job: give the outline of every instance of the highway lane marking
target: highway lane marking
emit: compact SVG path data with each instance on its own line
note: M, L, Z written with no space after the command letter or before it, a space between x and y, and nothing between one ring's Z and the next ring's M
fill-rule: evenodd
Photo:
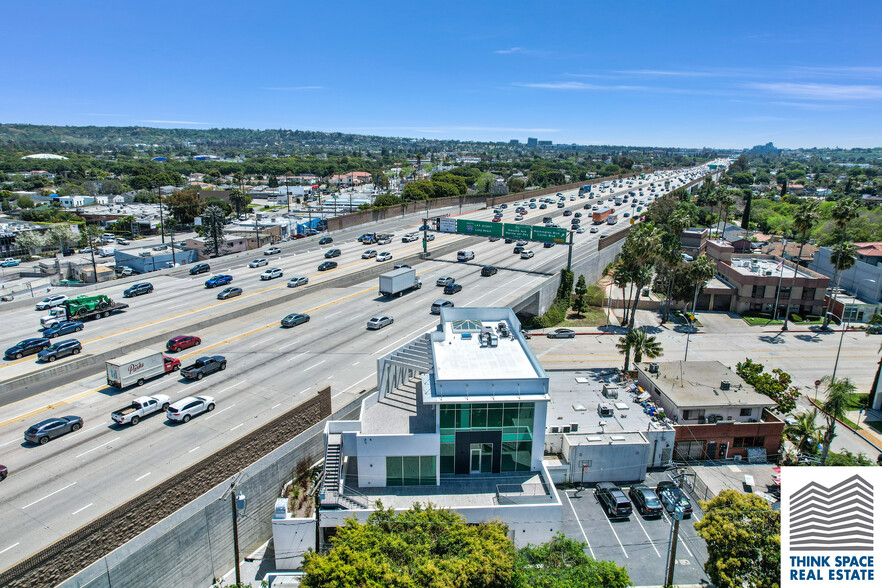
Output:
M294 360L307 354L306 352L298 354L294 356L285 361L289 362Z
M2 550L0 550L0 554L2 554L19 545L20 545L20 542L18 542Z
M242 423L238 425L231 428L230 431L232 431L239 428L240 427L244 426L245 423Z
M245 380L234 383L233 385L232 385L220 390L216 391L215 394L219 394L235 387L241 385L245 383Z
M360 362L360 360L355 362L352 365L354 366L359 364Z
M281 402L271 407L271 411L272 410L280 406L281 406L282 403Z
M74 457L78 458L91 452L100 449L121 438L118 436L108 441L104 442L100 445L84 452Z
M209 420L215 416L232 408L236 405L234 404L233 404L219 411L213 413L205 418L204 420Z
M89 504L71 513L71 515L75 515L92 506L93 506L94 503L89 503Z
M309 367L303 369L303 371L307 371L322 364L323 362L324 364L326 360L321 360L321 361Z
M0 447L2 447L21 440L17 439L14 439L12 440L11 440L2 444L0 444Z
M327 316L324 318L329 318L337 315L342 313L343 312L342 310Z
M369 375L363 378L352 385L332 396L332 399L337 397L341 395L351 389L355 387L359 384L365 380L374 376L376 374L369 374Z
M135 482L137 482L149 476L153 472L149 472L135 479Z
M188 453L194 452L195 451L199 449L200 449L201 446L197 446L188 451Z
M76 481L72 483L67 485L29 504L21 508L25 509L38 503L75 485L76 485Z
M299 343L299 341L294 341L281 347L278 349L283 350L291 346L295 345Z
M594 553L579 517L572 503L567 491L562 492L566 498L569 505L572 510L582 534L585 542L588 546L591 553L592 558L596 558L595 557Z

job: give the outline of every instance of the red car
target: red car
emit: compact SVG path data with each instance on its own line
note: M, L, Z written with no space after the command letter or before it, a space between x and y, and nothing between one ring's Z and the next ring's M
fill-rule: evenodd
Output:
M1 481L7 477L8 473L8 471L6 466L0 465L0 481Z
M201 344L201 338L194 336L178 336L169 340L166 345L167 350L171 352L176 352Z

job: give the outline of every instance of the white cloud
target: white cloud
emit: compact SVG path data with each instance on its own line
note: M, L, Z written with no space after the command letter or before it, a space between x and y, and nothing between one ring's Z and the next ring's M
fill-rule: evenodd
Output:
M129 115L123 114L100 113L80 113L81 116L85 116L106 117L124 117Z
M188 121L166 120L154 120L149 119L145 120L141 120L140 122L148 123L169 124L195 125L210 125L213 123L203 122Z
M509 49L503 49L494 51L495 54L504 54L521 53L525 51L525 49L521 47L513 47Z
M618 74L635 75L657 76L674 77L716 77L723 76L728 74L721 72L697 71L669 70L619 70L614 72Z
M650 89L642 86L612 85L603 85L574 81L563 81L561 82L525 83L516 83L513 85L525 87L544 89L569 90L613 91L620 90L646 90Z
M882 86L868 85L847 85L812 83L798 83L781 82L777 83L750 83L745 85L750 88L800 100L875 100L882 99Z

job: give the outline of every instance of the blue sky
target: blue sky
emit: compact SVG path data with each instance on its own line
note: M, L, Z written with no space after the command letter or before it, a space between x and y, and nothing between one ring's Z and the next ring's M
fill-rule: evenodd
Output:
M4 57L1 68L0 121L7 123L125 125L195 128L220 127L285 128L417 137L493 140L534 137L566 143L702 147L746 147L770 141L785 147L865 147L882 145L882 2L774 1L568 2L559 1L323 2L251 0L247 2L36 0L3 3Z

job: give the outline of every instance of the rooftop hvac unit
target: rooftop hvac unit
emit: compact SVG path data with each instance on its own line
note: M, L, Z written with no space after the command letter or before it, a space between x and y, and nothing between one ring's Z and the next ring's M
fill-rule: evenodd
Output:
M562 431L562 433L569 433L571 432L571 428L569 425L565 425L561 427Z
M720 389L723 390L729 390L731 386L731 385L730 381L726 380L722 380L720 385Z
M574 432L578 432L578 423L570 423L569 427L571 432L576 433Z
M771 276L773 272L770 270L766 270L764 273L765 276Z
M658 373L659 371L659 367L658 363L653 362L649 362L649 373Z
M551 428L550 426L550 431L552 434L559 433L559 427L557 426L552 426Z

